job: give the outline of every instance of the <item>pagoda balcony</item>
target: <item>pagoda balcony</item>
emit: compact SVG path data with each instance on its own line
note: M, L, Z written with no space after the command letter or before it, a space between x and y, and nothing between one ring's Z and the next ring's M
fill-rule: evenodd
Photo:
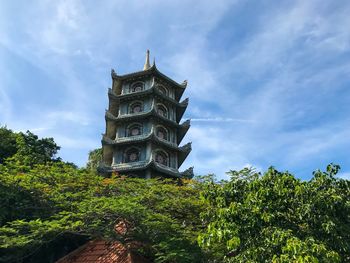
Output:
M117 121L117 122L131 119L135 119L142 118L147 116L152 115L153 108L147 111L137 112L139 113L125 114L116 116L112 114L109 110L106 110L105 116L106 120L110 120Z
M169 103L174 105L178 108L182 109L184 112L188 106L189 98L187 98L180 102L166 95L161 92L153 85L151 88L141 91L137 92L122 94L119 95L115 94L111 88L108 89L108 94L109 98L115 100L119 101L124 100L131 100L151 95L156 95L154 96L164 100Z
M157 168L157 170L166 171L172 175L176 175L178 177L180 174L178 170L178 169L164 165L161 164L156 162L154 160L152 161L153 167Z
M187 131L190 125L190 120L187 120L181 124L180 124L175 121L160 115L156 110L154 105L150 110L136 113L119 115L117 117L113 115L110 111L106 110L105 117L106 120L110 120L118 122L129 121L138 119L142 119L148 116L153 116L165 122L169 125L176 128L180 128L180 129L184 127L187 133Z
M124 137L120 137L113 140L103 135L102 140L102 144L105 145L118 145L131 144L146 141L153 141L163 146L176 151L187 156L191 150L191 143L188 143L180 147L177 144L167 140L159 138L159 137L154 134L153 129L152 129L150 133L133 136Z
M130 162L126 163L112 164L111 168L115 171L119 172L122 171L137 170L147 168L152 162L152 160L142 160L144 161Z
M152 137L152 133L148 133L150 134L143 134L135 136L122 137L118 137L114 139L115 140L109 138L104 135L103 134L102 143L104 145L113 145L126 144L139 142L144 141Z
M182 172L178 172L180 171L177 169L166 166L153 161L152 164L152 168L156 170L157 171L167 174L173 177L182 178L192 178L193 176L193 167L191 167Z

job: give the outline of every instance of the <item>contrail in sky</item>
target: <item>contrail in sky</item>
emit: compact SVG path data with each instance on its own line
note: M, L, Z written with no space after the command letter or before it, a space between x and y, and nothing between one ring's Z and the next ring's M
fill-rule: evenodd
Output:
M254 120L245 119L233 118L228 118L216 117L214 118L191 118L191 121L194 122L242 122L253 123L256 121Z

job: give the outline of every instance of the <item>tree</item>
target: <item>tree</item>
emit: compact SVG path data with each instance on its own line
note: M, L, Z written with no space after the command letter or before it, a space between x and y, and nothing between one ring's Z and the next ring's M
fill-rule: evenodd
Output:
M6 126L4 127L0 127L0 164L4 162L5 159L14 155L17 151L16 139L17 135L13 131L9 129L8 130Z
M309 182L298 180L288 172L279 172L271 167L263 176L250 169L228 172L232 179L216 184L210 181L201 196L209 207L202 215L202 219L208 224L207 229L199 237L199 242L202 247L212 254L215 259L221 262L350 262L350 182L335 177L340 167L332 164L327 167L327 172L316 171Z
M185 180L180 183L172 180L142 179L119 177L103 178L93 173L83 169L78 169L60 162L42 165L35 165L28 171L19 173L16 167L9 165L0 165L0 201L2 205L0 213L2 217L0 232L0 262L19 261L24 258L28 262L51 262L46 255L48 250L57 259L64 254L62 250L67 245L67 241L79 243L77 238L85 240L96 238L102 238L112 240L119 240L124 243L136 241L140 244L140 251L148 257L157 262L202 262L203 256L196 240L201 224L198 214L205 209L199 199L199 190L195 181ZM121 219L129 224L127 234L122 235L115 232L114 227Z
M16 133L11 130L4 127L0 127L0 164L5 162L7 160L15 163L19 166L23 165L26 166L32 166L35 164L44 164L51 161L59 161L61 158L54 158L60 148L55 142L53 138L45 138L39 139L38 136L29 131L25 133L20 132Z
M87 169L91 170L92 171L96 171L98 166L102 160L102 148L97 148L97 149L90 151L89 154L87 165L86 164Z
M16 153L13 157L14 159L22 164L32 166L35 164L44 164L50 161L56 161L55 156L60 147L55 143L53 138L45 138L39 139L37 135L34 134L29 131L25 133L20 132L16 138L16 142L18 149Z

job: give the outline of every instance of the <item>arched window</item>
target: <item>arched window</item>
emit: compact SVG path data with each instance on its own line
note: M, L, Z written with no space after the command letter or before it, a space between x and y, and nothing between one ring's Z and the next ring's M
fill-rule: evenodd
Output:
M168 118L168 113L167 109L164 105L160 104L158 104L157 107L157 113L162 116L166 118Z
M131 86L130 91L131 93L135 92L139 92L143 90L144 88L144 83L140 82L136 82L137 83L133 83Z
M127 163L132 162L136 162L140 160L140 151L136 148L130 148L132 149L128 149L125 153L125 162Z
M169 140L168 137L168 133L166 129L164 127L158 126L156 130L156 136L161 139L165 140Z
M157 88L162 94L167 95L168 95L168 90L162 85L157 85Z
M135 102L131 103L129 110L129 113L138 113L143 111L143 106L141 102Z
M160 164L165 166L169 166L169 159L168 154L163 151L157 151L155 157L155 161Z
M142 125L140 124L132 124L127 127L127 132L126 136L130 137L133 136L141 135L142 133Z

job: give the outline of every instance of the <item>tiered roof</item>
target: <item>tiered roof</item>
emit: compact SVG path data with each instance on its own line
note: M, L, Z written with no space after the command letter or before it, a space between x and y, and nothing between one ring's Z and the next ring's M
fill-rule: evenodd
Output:
M145 70L132 73L123 75L117 75L115 71L115 70L112 69L111 74L113 80L125 80L134 81L147 76L154 76L159 78L159 80L163 81L168 84L174 87L175 87L175 100L179 101L181 99L182 95L185 90L187 86L187 80L183 81L181 84L173 80L162 73L158 70L154 62L153 65L149 68Z
M118 75L113 69L111 73L113 83L112 88L108 90L108 94L110 106L105 115L106 122L112 122L116 125L137 120L155 120L159 123L172 128L176 131L176 143L158 138L153 129L147 134L143 134L135 136L116 138L110 133L108 137L106 132L102 139L103 146L109 147L127 145L145 142L152 142L152 144L156 144L176 153L177 163L177 167L181 166L191 150L191 143L179 147L180 143L190 127L190 120L187 120L180 124L180 122L187 107L189 99L187 98L180 102L183 93L187 86L187 80L180 84L171 79L159 71L154 63L150 67L149 60L149 51L147 51L146 60L144 70L124 75ZM123 114L119 115L119 105L126 101L145 98L150 96L160 102L165 102L168 104L173 105L176 112L176 119L172 120L158 113L154 100L149 110L130 114ZM149 160L135 162L115 164L103 167L104 170L122 172L134 171L149 168L156 170L174 177L189 177L193 174L192 169L187 169L184 173L180 173L177 169L160 164L154 161L152 156ZM153 82L150 88L137 92L124 94L122 91L122 85L123 81L132 82L144 79L148 77L153 77ZM156 85L162 85L172 87L176 98L172 98L160 92Z
M102 240L93 240L75 250L66 256L57 261L56 263L145 263L150 262L142 257L136 254L131 252L121 243L116 241L110 242Z

